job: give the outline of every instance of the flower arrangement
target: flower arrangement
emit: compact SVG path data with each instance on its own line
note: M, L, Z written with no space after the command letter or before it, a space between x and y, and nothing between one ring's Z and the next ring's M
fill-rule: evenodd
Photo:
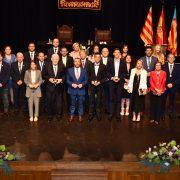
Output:
M160 166L160 172L168 172L171 168L173 166L180 166L180 145L177 145L176 141L173 140L168 143L165 142L159 143L159 145L152 148L150 148L143 153L140 153L139 157L140 157L142 163L147 166L151 168L151 171L155 171L155 167L158 166Z
M1 168L3 169L5 173L9 174L13 171L12 170L9 165L8 162L11 161L19 160L20 158L19 154L12 153L8 151L8 148L4 145L0 145L0 168Z
M89 55L89 51L90 47L91 46L87 47L82 44L80 44L79 48L80 46L80 50L82 50L86 51L87 55Z

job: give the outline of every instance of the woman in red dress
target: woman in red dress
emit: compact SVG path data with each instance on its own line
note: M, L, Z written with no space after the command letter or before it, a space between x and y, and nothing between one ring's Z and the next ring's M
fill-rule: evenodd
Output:
M159 121L161 117L162 99L164 97L162 96L166 89L165 87L166 79L166 72L161 69L162 65L160 62L157 62L155 66L155 70L150 73L150 122L152 123L159 124Z

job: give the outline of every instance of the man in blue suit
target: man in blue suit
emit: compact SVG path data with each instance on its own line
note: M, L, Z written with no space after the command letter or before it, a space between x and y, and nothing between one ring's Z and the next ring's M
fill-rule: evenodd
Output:
M167 62L164 67L164 71L167 73L166 86L166 92L164 94L163 101L162 114L162 118L165 119L165 113L166 101L168 94L169 96L169 115L172 120L174 116L174 103L175 95L177 88L178 85L180 80L179 78L177 65L174 62L175 58L173 54L169 54L167 57Z
M74 59L74 67L68 69L67 72L66 81L68 85L68 94L70 94L70 100L71 98L70 107L70 121L72 121L74 117L75 113L76 106L76 102L77 100L78 107L78 111L79 119L80 123L82 121L82 117L84 113L83 103L85 98L85 87L88 81L88 78L87 73L85 69L81 68L81 61L79 58L75 58L77 59Z
M155 69L155 65L157 61L158 61L156 57L152 56L153 50L152 52L152 48L151 46L147 46L146 49L145 54L146 54L145 56L140 58L143 62L143 67L148 73L148 88L150 85L149 81L150 73L150 72L154 70Z

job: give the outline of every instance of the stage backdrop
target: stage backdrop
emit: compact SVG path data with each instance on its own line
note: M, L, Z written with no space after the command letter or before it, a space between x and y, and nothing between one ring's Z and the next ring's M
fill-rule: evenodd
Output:
M59 0L58 3L59 10L60 9L85 9L96 10L100 10L101 8L101 0Z

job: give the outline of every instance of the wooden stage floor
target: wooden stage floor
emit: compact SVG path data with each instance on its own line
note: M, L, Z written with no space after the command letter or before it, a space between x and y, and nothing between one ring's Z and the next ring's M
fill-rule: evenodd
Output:
M136 156L150 146L156 145L159 142L164 141L168 141L173 139L180 142L180 119L176 118L171 122L167 116L166 120L158 125L151 125L147 116L145 116L141 123L133 123L130 119L125 117L118 123L115 119L110 123L104 113L103 118L99 123L95 118L92 122L88 122L85 117L83 122L81 123L77 121L70 123L68 121L68 117L66 114L61 121L54 121L49 123L47 120L46 115L42 115L37 123L29 123L28 118L23 117L22 114L13 114L12 112L9 118L1 116L0 119L0 144L4 144L10 147L10 149L16 152L20 152L22 155L22 160L33 161L53 160L92 161L121 161L125 159L129 159L129 161L136 161ZM176 110L175 117L179 114L180 100L179 96L176 102Z

